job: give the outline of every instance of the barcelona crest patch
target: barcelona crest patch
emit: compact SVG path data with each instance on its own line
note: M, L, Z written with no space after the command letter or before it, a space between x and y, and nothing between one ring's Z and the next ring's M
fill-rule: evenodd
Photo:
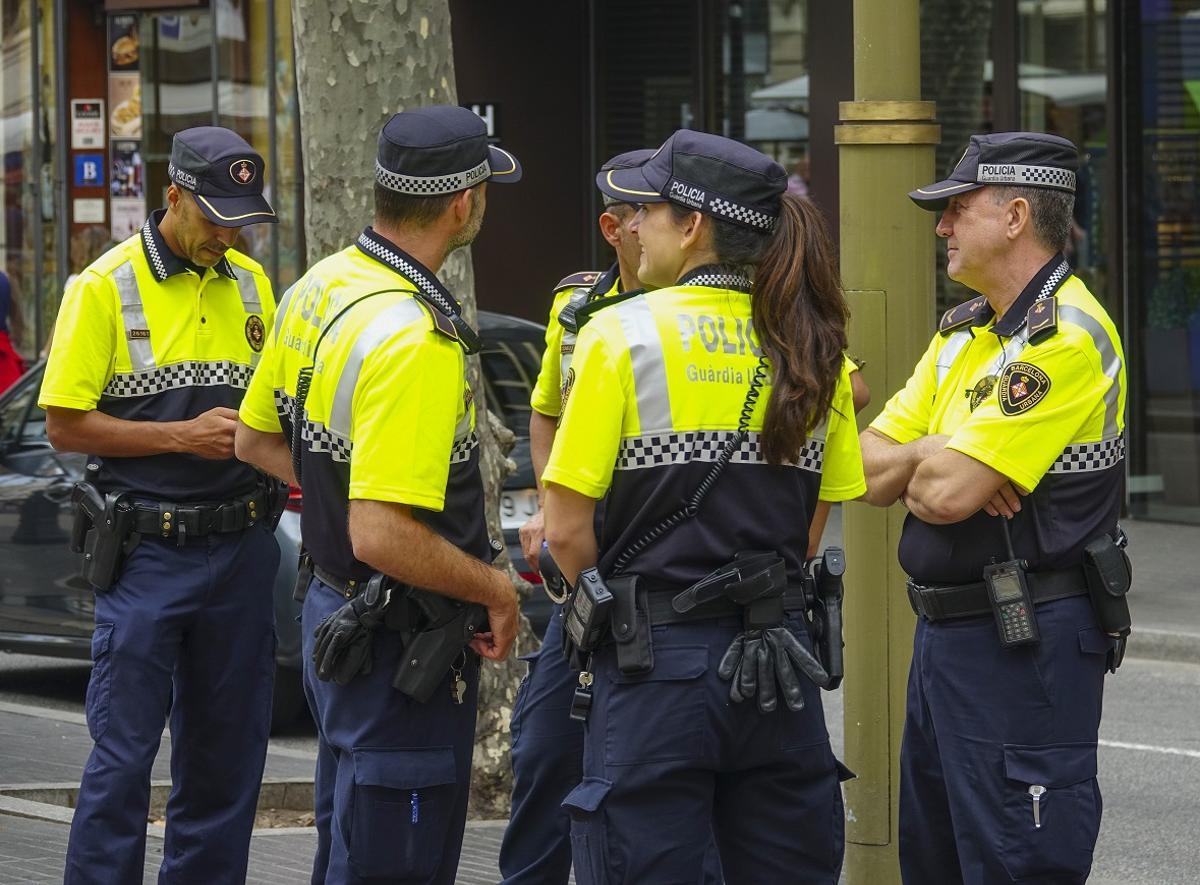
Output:
M265 326L260 316L253 314L247 318L245 326L245 333L246 339L253 351L257 353L262 351L265 343Z
M1005 368L999 383L999 402L1002 413L1010 416L1022 414L1031 409L1044 398L1051 386L1051 380L1043 370L1029 363L1015 362Z

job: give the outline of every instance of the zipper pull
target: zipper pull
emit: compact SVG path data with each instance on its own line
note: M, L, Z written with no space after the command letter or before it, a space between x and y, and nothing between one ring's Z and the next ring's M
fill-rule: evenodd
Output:
M1035 828L1041 828L1040 813L1040 804L1042 796L1046 793L1046 788L1041 785L1031 785L1028 791L1032 798L1033 808L1033 816Z

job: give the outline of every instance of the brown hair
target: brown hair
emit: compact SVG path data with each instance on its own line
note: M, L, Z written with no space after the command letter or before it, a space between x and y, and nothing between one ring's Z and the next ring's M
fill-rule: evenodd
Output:
M769 463L778 464L796 459L812 429L822 421L830 410L841 371L847 340L848 311L841 284L836 253L819 209L808 199L785 192L774 231L768 235L707 215L713 226L713 248L721 265L753 278L752 315L755 332L774 372L763 432L763 452Z

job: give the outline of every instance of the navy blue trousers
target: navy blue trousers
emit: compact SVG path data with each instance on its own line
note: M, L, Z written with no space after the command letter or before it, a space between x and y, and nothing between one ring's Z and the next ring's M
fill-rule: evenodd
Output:
M510 820L500 850L500 869L504 885L566 885L571 868L570 817L560 804L581 779L584 739L583 724L569 718L569 710L577 682L577 673L569 669L562 652L562 606L555 606L539 650L521 658L530 666L514 705L511 722L512 747L511 756L514 779Z
M903 880L911 885L937 883L981 885L1019 881L1068 885L1087 881L1103 807L1097 780L1097 745L1106 657L1114 642L1097 628L1087 597L1074 597L1037 606L1041 642L1036 645L1002 649L992 618L972 618L939 623L917 622L908 690L907 715L902 747L899 850ZM1043 786L1036 826L1030 787Z
M373 638L371 671L343 686L317 680L311 658L317 625L347 600L315 577L310 583L302 614L302 628L305 690L318 725L318 758L313 791L318 841L312 877L313 885L384 885L451 885L455 880L465 823L475 729L479 671L478 658L468 650L462 676L469 686L462 704L453 703L449 675L424 705L390 687L403 651L398 633L380 628Z
M275 644L272 589L280 551L271 531L261 523L242 532L190 539L180 548L174 540L144 539L129 557L114 588L96 596L92 672L85 702L89 729L95 744L84 771L67 850L65 882L122 885L142 881L151 770L170 711L172 788L166 810L167 825L159 883L240 883L245 879L251 833L269 734Z
M578 885L628 885L653 882L657 885L696 885L706 879L706 851L714 835L725 880L730 885L757 883L837 883L844 855L844 814L839 781L847 774L830 749L818 688L805 682L805 709L795 713L783 707L763 716L752 702L733 704L729 699L729 683L717 677L718 662L741 627L738 620L654 627L654 670L633 678L619 673L611 645L594 656L595 692L585 740L583 779L563 803L571 811L574 869ZM792 617L792 628L809 644L800 619Z

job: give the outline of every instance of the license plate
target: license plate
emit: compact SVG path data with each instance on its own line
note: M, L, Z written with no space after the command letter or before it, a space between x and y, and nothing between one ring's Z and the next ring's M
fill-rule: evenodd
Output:
M499 504L501 524L503 529L518 529L536 513L538 509L536 489L521 489L523 490L502 491Z

